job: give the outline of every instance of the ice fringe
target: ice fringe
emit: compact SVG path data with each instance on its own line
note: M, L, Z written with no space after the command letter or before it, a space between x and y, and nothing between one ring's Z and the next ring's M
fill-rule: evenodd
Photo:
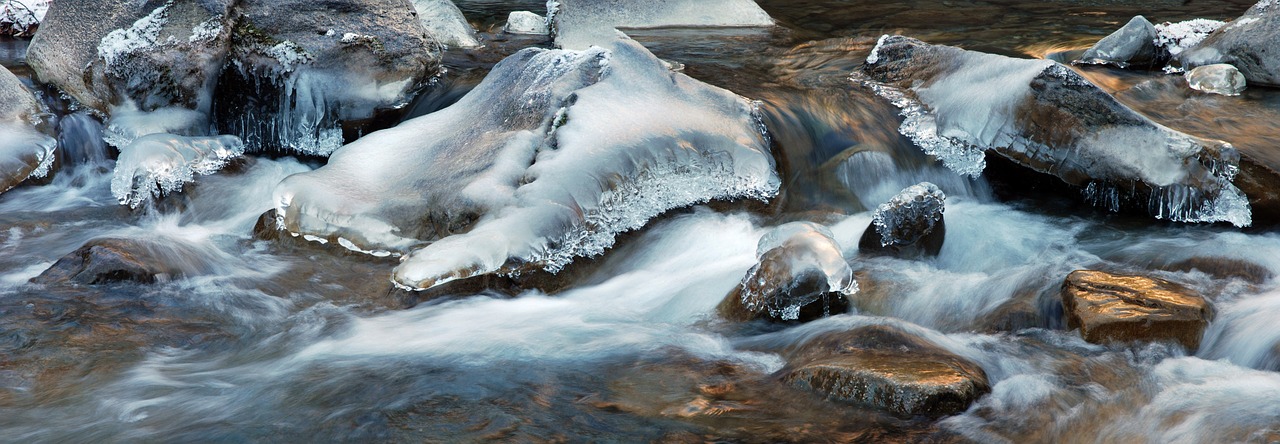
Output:
M211 174L223 168L231 160L244 155L244 144L237 136L189 137L166 134L152 134L141 137L122 149L111 183L112 193L122 205L136 208L151 198L157 198L179 190L186 184L194 181L195 176Z
M941 220L945 211L945 195L935 184L924 182L906 188L887 202L881 205L874 211L872 224L880 238L881 246L900 245L909 245L917 242L922 235L930 232L936 223ZM924 223L924 227L917 226Z
M845 296L856 294L859 288L852 269L842 255L842 249L832 233L827 227L809 222L794 222L779 226L762 237L757 246L757 258L761 262L748 271L742 282L741 302L748 311L759 313L766 311L773 317L784 320L798 320L802 308L816 301L825 295L819 293L801 294L794 292L795 280L814 271L825 278L829 291ZM766 261L781 261L786 264L778 268L764 265ZM765 274L785 269L788 276L766 276Z

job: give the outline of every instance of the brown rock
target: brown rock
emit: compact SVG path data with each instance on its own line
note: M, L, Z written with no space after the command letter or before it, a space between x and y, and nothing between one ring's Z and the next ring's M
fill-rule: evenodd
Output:
M1085 340L1094 343L1171 340L1177 342L1193 353L1198 347L1204 330L1212 316L1212 307L1203 297L1180 285L1157 278L1113 274L1097 271L1076 271L1067 277L1063 285L1062 297L1068 328L1079 328Z
M145 241L126 239L105 238L91 241L75 251L60 259L53 266L31 281L40 284L61 284L70 283L84 285L93 285L122 282L152 283L183 275L183 270L169 264L173 258L157 250L158 246Z
M807 342L796 351L788 366L778 373L782 380L797 387L814 391L830 399L884 410L899 415L948 415L964 411L977 398L990 391L989 381L981 367L965 358L955 355L928 341L891 326L874 325L843 332L827 333Z

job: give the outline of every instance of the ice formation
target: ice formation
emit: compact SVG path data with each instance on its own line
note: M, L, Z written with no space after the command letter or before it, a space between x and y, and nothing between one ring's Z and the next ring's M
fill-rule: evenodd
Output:
M1097 64L1113 64L1123 68L1132 65L1155 65L1161 57L1156 42L1162 38L1159 29L1144 17L1140 15L1132 18L1125 26L1102 39L1086 51L1076 63Z
M0 35L30 35L32 29L40 25L48 11L51 0L4 0L0 5L0 30Z
M1177 56L1200 43L1213 32L1222 27L1226 23L1221 21L1205 19L1194 19L1176 23L1166 22L1155 26L1157 33L1156 45L1166 49L1170 55Z
M57 143L55 139L37 131L29 125L21 123L0 122L0 192L6 191L27 179L43 177L48 174L54 162Z
M598 255L611 246L616 234L637 228L664 211L714 199L770 198L781 186L752 102L668 70L664 64L636 43L622 37L611 44L582 51L525 49L498 64L480 85L451 107L364 137L334 153L326 167L285 179L275 192L282 228L296 234L317 236L365 251L410 252L394 273L393 281L406 288L424 289L468 276L541 270L557 272L576 257Z
M878 234L882 246L914 244L933 229L934 225L941 221L945 210L945 195L935 184L924 182L907 188L874 211L872 224Z
M746 309L753 312L767 311L770 316L784 320L798 320L802 308L818 300L826 292L813 292L797 291L798 280L808 275L825 276L827 291L847 296L854 294L859 290L852 269L842 255L842 249L828 228L809 222L796 222L781 225L761 238L757 248L758 264L748 271L742 282L741 302Z
M1087 199L1116 210L1123 201L1145 207L1154 217L1185 222L1229 222L1239 227L1251 224L1251 210L1244 194L1231 183L1238 169L1239 154L1226 142L1204 140L1168 129L1130 110L1065 66L1046 60L1025 60L927 44L907 37L891 36L877 45L878 63L865 63L863 71L853 77L901 109L904 121L899 131L954 171L975 176L985 169L984 152L989 149L1020 164L1057 177L1090 192Z
M1280 86L1280 54L1276 50L1280 45L1280 6L1271 0L1265 0L1257 3L1241 16L1215 31L1198 44L1182 53L1180 59L1184 66L1192 67L1222 63L1234 65L1249 82L1256 85Z
M549 0L548 5L548 19L559 46L568 49L584 49L594 44L602 44L611 41L617 28L700 27L751 27L772 26L774 22L771 17L752 0Z
M128 146L122 148L111 183L112 193L122 205L136 208L149 199L156 198L178 191L186 184L194 181L195 176L211 174L223 168L231 160L244 155L244 144L237 136L191 137L164 134L151 134L139 138Z
M545 35L550 33L546 18L532 12L526 11L516 11L510 13L507 21L503 29L504 32L512 34L522 34Z
M1185 74L1189 87L1198 91L1230 96L1239 96L1246 87L1246 79L1237 68L1228 64L1213 64L1194 68Z
M163 133L190 136L200 135L207 130L208 120L207 115L198 111L177 107L160 109L149 112L144 112L132 107L117 107L112 109L103 137L105 142L118 148L128 146L142 136Z
M464 15L450 0L413 0L413 5L424 28L436 41L451 47L468 48L476 48L482 46L477 38L475 29L471 27Z

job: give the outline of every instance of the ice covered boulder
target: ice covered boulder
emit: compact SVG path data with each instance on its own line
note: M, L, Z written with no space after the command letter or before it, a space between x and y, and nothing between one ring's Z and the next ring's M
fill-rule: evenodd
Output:
M28 37L34 35L46 15L52 0L5 0L0 5L0 35L19 37Z
M438 71L439 46L428 37L412 5L406 0L246 0L238 7L242 14L233 32L230 54L231 64L222 72L214 114L216 132L241 136L251 150L272 150L324 156L343 145L343 125L375 117L376 111L404 106L413 92Z
M111 106L130 102L144 110L173 106L209 110L213 85L222 67L231 30L232 0L173 0L169 2L104 0L100 1L59 1L53 3L39 33L33 39L28 52L28 62L43 81L52 83L85 105L105 111Z
M282 227L294 234L334 242L352 249L387 254L409 252L394 273L394 281L405 288L424 289L465 277L498 272L508 274L537 270L557 271L577 257L601 254L620 232L635 229L667 210L714 199L770 198L780 186L753 104L736 95L670 71L661 61L630 39L616 39L612 44L582 51L525 49L498 64L480 85L450 107L366 136L336 152L325 167L286 179L275 190Z
M591 45L607 43L612 40L617 28L698 27L753 27L772 26L774 22L771 17L752 0L550 0L548 4L548 15L557 46L567 49L585 49Z
M1186 79L1190 88L1203 92L1231 96L1241 95L1246 86L1246 79L1237 68L1228 64L1214 64L1196 67L1185 74Z
M1275 0L1262 0L1249 9L1245 14L1222 27L1180 56L1184 64L1190 66L1198 66L1222 63L1227 63L1236 67L1250 83L1263 85L1280 86L1280 12L1280 3Z
M57 145L56 140L40 132L33 126L32 121L41 110L41 106L34 95L21 82L15 75L3 67L0 67L0 193L9 190L30 177L43 177L48 173L55 159L54 152Z
M510 13L507 21L503 29L504 32L512 34L520 34L545 35L550 33L546 18L532 12L526 11L516 11Z
M1155 26L1143 16L1135 16L1122 28L1102 39L1084 53L1076 63L1101 64L1112 64L1121 67L1135 66L1148 67L1162 62L1160 53L1155 45L1158 35Z
M851 268L842 255L842 250L829 229L816 223L796 222L780 226L762 237L758 244L757 255L759 262L749 270L737 287L728 294L717 310L727 319L741 321L765 318L783 320L810 320L847 311L848 305L846 297L857 292L858 288Z
M140 138L122 149L119 157L111 184L113 194L121 204L135 208L152 198L157 198L180 190L186 184L194 181L196 176L211 174L223 168L230 161L243 155L245 147L241 140L236 136L190 137L165 134L151 134Z
M476 48L482 46L476 35L476 30L471 26L464 15L451 0L413 0L412 2L421 23L427 32L435 41L451 47L466 48Z
M1239 153L1225 142L1202 139L1166 128L1131 110L1065 66L1046 60L1018 59L926 43L902 36L883 36L855 78L898 107L905 120L899 130L930 155L958 173L978 176L984 169L987 150L1035 171L1051 175L1084 191L1087 201L1114 211L1127 207L1143 210L1157 218L1185 222L1228 222L1238 226L1251 225L1251 210L1244 194L1231 182L1238 171Z
M1076 271L1069 275L1062 286L1062 299L1068 327L1078 329L1086 341L1097 343L1167 340L1178 343L1193 353L1198 347L1206 327L1213 314L1212 306L1202 296L1183 286L1157 278L1115 274L1097 271Z
M945 195L935 184L924 182L907 188L874 211L872 224L865 230L859 242L859 252L874 255L882 254L912 258L937 255L941 250L945 237Z
M1224 25L1222 21L1206 19L1193 19L1180 22L1166 22L1155 26L1157 33L1156 46L1172 57L1178 57L1189 49L1199 44L1210 35Z

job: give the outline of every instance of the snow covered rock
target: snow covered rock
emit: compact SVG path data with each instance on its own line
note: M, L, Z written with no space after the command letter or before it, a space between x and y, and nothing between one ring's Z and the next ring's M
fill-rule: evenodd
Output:
M40 132L32 125L32 121L41 110L40 104L35 97L21 82L18 78L4 67L0 67L0 193L7 191L30 177L43 177L48 173L54 161L54 151L57 144L56 140Z
M1195 90L1210 93L1231 96L1241 95L1246 86L1246 79L1238 69L1228 64L1215 64L1197 67L1186 73L1185 77L1190 87Z
M1280 1L1272 0L1262 0L1249 9L1245 14L1214 32L1201 42L1185 52L1180 58L1186 66L1198 66L1222 63L1227 63L1236 67L1250 83L1263 85L1280 86L1280 43Z
M482 45L477 38L476 31L469 23L463 14L451 0L412 0L413 5L417 12L419 20L428 33L435 41L451 47L466 48L477 48Z
M936 256L941 250L945 237L945 195L935 184L924 182L907 188L874 211L872 224L867 228L859 242L859 251L868 254L887 254L904 257Z
M403 288L424 289L458 279L497 272L507 274L538 270L556 272L577 257L598 255L611 246L617 233L639 228L664 211L714 199L770 198L781 186L752 103L736 95L669 71L661 61L630 39L616 39L612 44L583 51L524 49L497 65L482 83L451 107L369 135L335 152L325 167L288 178L277 187L276 198L282 228L296 235L336 243L351 249L385 255L407 253L392 279Z
M1160 63L1161 55L1155 44L1158 36L1155 26L1143 16L1135 16L1122 28L1102 39L1084 53L1076 63L1099 64L1111 64L1121 67L1135 66L1148 67Z
M849 306L846 297L859 291L852 269L842 256L842 250L827 227L807 222L797 222L781 225L760 239L757 251L758 263L747 272L740 285L728 294L717 310L727 319L741 321L765 318L784 320L809 320L846 311Z
M1180 22L1166 22L1155 26L1157 33L1156 45L1165 51L1171 56L1175 57L1180 55L1188 49L1197 45L1215 31L1222 27L1225 23L1221 21L1206 19L1194 19Z
M40 25L46 15L52 0L4 0L0 5L0 35L19 37L28 37L33 35Z
M617 28L695 27L753 27L772 26L774 22L771 17L752 0L550 0L548 4L548 14L556 44L565 49L584 49L594 44L602 44L611 41Z
M510 13L507 21L502 31L511 34L545 35L550 33L546 18L532 12L526 11L516 11Z
M979 175L985 167L984 153L991 151L1035 171L1056 176L1064 182L1081 188L1090 202L1114 211L1126 207L1142 209L1157 218L1185 222L1228 222L1238 226L1251 225L1251 209L1245 195L1231 182L1238 171L1239 155L1228 143L1201 139L1166 128L1134 112L1068 68L1052 61L1018 59L936 45L901 36L884 36L856 78L900 109L905 119L899 131L950 168L962 174Z
M243 155L245 146L237 136L189 137L166 134L151 134L140 138L122 149L119 157L111 184L112 193L122 205L136 208L148 200L181 190L184 185L195 180L195 176L211 174L223 168L230 161Z

